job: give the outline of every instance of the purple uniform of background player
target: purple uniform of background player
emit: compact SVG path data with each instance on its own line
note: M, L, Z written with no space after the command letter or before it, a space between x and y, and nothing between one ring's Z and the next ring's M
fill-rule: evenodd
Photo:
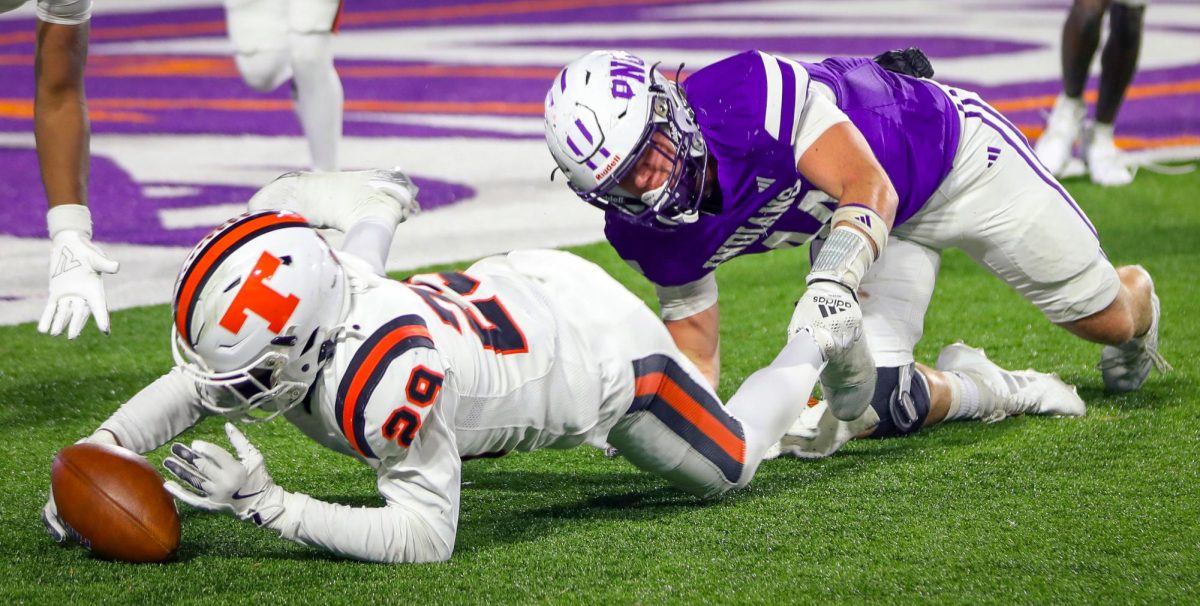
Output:
M627 222L611 210L606 217L606 235L623 259L635 263L649 280L667 287L693 282L733 257L771 251L766 239L776 231L815 235L825 223L793 202L811 193L814 187L800 176L791 143L794 108L798 106L796 95L807 93L806 83L795 83L789 70L782 70L782 116L778 139L763 129L767 95L767 79L760 54L749 50L697 71L682 84L715 164L722 209L719 214L702 216L698 221L667 232ZM832 58L817 64L802 63L810 78L834 89L838 106L860 130L899 194L895 226L901 225L921 209L951 169L959 140L959 122L952 102L935 84L883 70L870 59ZM827 198L826 208L832 210L837 202Z

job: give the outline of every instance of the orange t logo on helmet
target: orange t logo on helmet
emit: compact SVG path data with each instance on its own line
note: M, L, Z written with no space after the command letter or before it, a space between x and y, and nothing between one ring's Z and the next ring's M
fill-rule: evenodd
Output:
M270 330L277 334L282 330L300 302L299 298L293 294L285 296L264 284L264 280L271 278L281 264L280 259L264 251L219 323L224 328L235 334L241 331L250 311L268 321Z

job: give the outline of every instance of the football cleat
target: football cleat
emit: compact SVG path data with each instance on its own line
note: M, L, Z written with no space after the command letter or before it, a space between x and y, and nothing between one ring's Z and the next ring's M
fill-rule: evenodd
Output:
M834 417L827 402L810 398L809 403L778 442L769 449L763 458L767 460L783 456L805 459L820 459L834 454L848 441L878 425L879 417L873 408L868 406L862 415L849 421L842 421Z
M1074 146L1081 134L1083 121L1086 115L1086 107L1082 100L1059 96L1049 116L1045 130L1039 138L1035 147L1035 153L1046 169L1056 176L1061 176L1072 157Z
M961 342L946 346L939 355L936 365L939 370L956 372L973 379L980 390L980 402L978 417L989 422L999 421L1009 416L1025 414L1036 414L1062 416L1083 416L1086 412L1086 405L1076 392L1075 388L1061 380L1057 375L1037 372L1031 369L1023 371L1007 371L989 360L983 350L973 348Z
M1099 135L1094 128L1092 133L1087 142L1085 157L1088 170L1092 180L1096 184L1108 187L1114 187L1128 185L1133 181L1134 174L1113 141L1110 131L1108 135Z
M1158 351L1158 333L1161 314L1159 297L1152 293L1151 298L1153 312L1151 324L1147 333L1119 346L1107 346L1103 348L1100 361L1097 367L1101 371L1105 387L1109 392L1121 393L1138 390L1144 383L1153 367L1163 374L1173 369Z

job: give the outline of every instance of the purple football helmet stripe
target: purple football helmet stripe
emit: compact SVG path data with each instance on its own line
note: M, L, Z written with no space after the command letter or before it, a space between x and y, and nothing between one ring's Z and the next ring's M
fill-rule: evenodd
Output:
M582 157L584 155L571 138L568 136L566 140L568 147L578 156Z
M567 69L563 69L560 75L560 92L565 92L566 81Z
M601 146L599 149L599 153L605 158L609 158L610 157L610 153L605 147Z
M590 132L586 128L580 119L577 118L574 123L583 135L588 143L593 143L593 138Z

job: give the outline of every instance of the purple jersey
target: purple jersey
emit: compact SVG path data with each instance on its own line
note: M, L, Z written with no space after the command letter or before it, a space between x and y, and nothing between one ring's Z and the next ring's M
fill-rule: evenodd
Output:
M657 285L675 286L699 279L732 257L800 245L812 239L829 219L837 202L805 181L797 170L793 147L811 80L828 85L836 93L837 105L860 130L893 183L899 197L895 226L901 225L923 207L951 169L960 136L958 116L950 100L934 83L886 71L867 58L830 58L818 64L799 63L750 50L697 71L682 84L714 161L722 208L719 214L703 216L695 223L664 231L635 225L610 212L606 217L606 236L618 253Z

